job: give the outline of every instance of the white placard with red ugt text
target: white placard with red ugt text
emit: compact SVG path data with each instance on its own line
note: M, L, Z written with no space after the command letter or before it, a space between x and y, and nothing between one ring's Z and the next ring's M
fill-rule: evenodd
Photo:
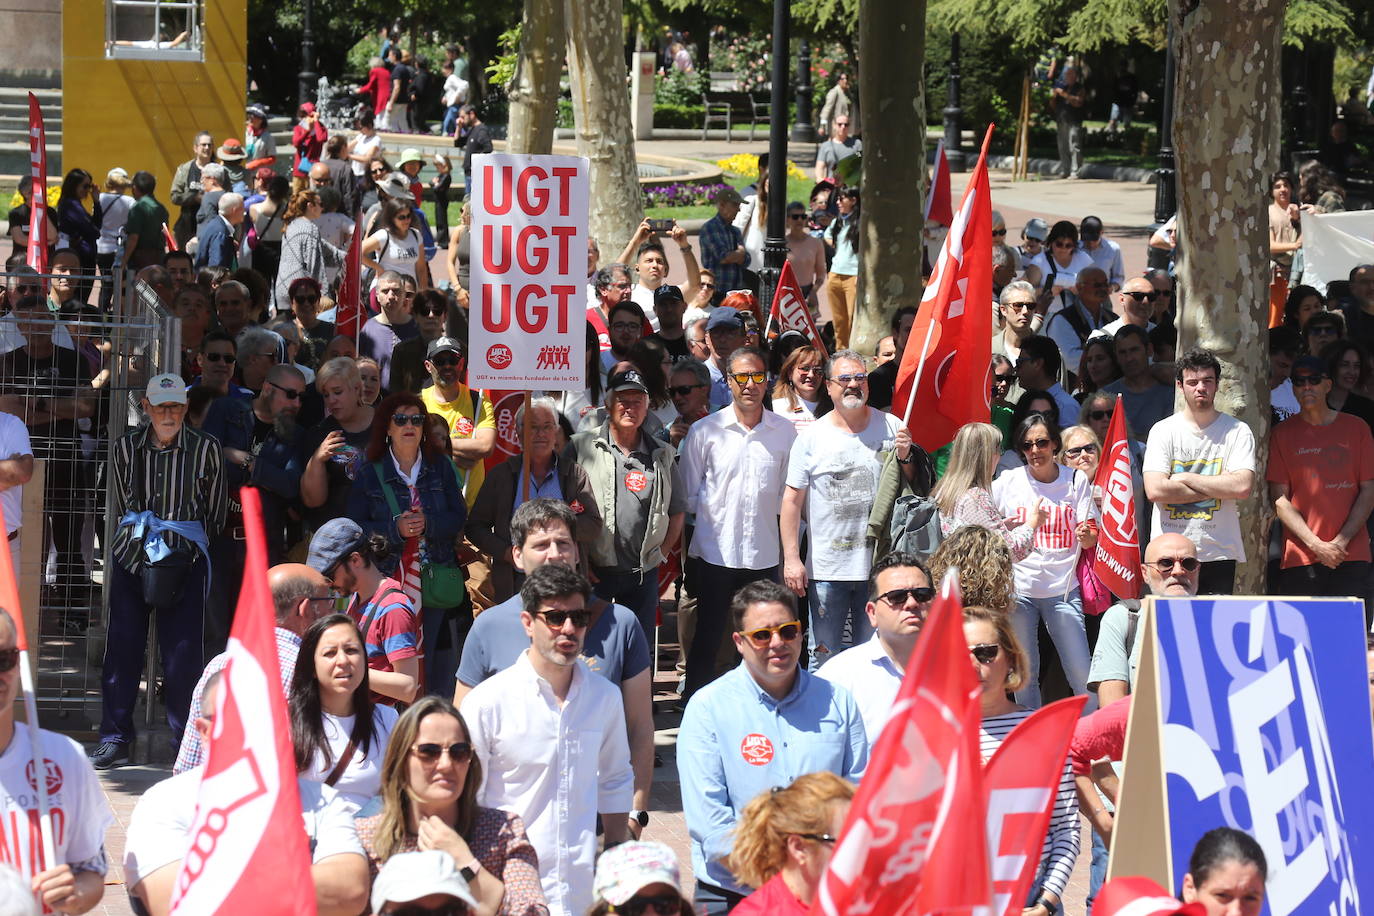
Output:
M582 390L585 386L586 239L589 199L588 161L579 157L493 153L473 157L473 186L468 383L471 387L510 390Z

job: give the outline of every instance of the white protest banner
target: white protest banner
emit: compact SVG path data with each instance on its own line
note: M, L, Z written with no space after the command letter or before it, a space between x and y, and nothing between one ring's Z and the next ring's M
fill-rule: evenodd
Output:
M1303 250L1305 264L1301 282L1315 287L1324 294L1328 283L1338 280L1346 280L1353 267L1374 262L1374 211L1351 211L1326 214L1304 213L1303 218Z
M468 385L473 388L508 390L579 390L586 387L585 366L586 240L589 199L588 160L576 157L493 153L473 157L473 182Z

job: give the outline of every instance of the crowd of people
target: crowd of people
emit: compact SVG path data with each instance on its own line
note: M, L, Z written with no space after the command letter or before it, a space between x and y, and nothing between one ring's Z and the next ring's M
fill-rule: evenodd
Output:
M1117 398L1126 413L1144 581L1154 595L1231 594L1246 551L1237 505L1265 482L1277 514L1270 545L1272 594L1370 595L1374 464L1374 264L1355 268L1343 290L1294 286L1270 336L1276 428L1264 443L1214 404L1223 367L1206 349L1176 353L1177 293L1169 270L1130 275L1102 220L1026 222L1017 247L994 212L990 422L970 423L933 455L916 445L891 400L916 313L902 308L872 355L849 348L859 243L859 193L835 169L853 151L847 103L830 107L832 136L810 201L786 203L793 266L810 304L826 289L828 352L795 330L772 336L754 291L769 189L722 192L694 253L685 230L643 224L614 262L588 243L585 388L534 394L509 422L518 452L498 452L497 404L466 384L468 214L450 234L445 215L453 163L436 156L436 233L421 210L423 157L410 148L389 164L376 129L406 127L405 51L374 69L376 108L352 135L329 135L310 104L301 107L290 174L278 174L264 110L250 107L244 139L198 135L162 206L152 173L67 174L49 242L54 280L46 294L23 262L26 208L11 210L7 306L14 347L0 355L0 472L7 519L34 456L48 459L47 487L56 495L88 470L70 450L80 421L95 417L109 348L78 345L61 321L108 313L115 297L94 271L122 263L181 321L181 368L142 384L140 424L108 446L114 535L104 567L109 606L99 742L89 752L53 735L68 774L59 865L14 861L52 910L83 913L101 899L110 815L92 774L130 761L149 624L154 617L176 774L144 794L129 824L124 867L130 896L151 914L167 912L189 836L246 556L242 487L261 495L280 664L320 913L803 913L810 904L945 570L961 572L967 645L981 684L983 758L1048 695L1087 694L1090 708L1120 715L1135 680L1139 603L1110 596L1091 569L1104 495L1093 482ZM1077 759L1066 764L1026 914L1056 916L1080 848L1079 811L1092 822L1094 893L1105 875L1113 790ZM653 818L654 684L659 643L676 635L681 717L676 756L696 887L684 889L672 851L639 838ZM1259 912L1264 856L1244 833L1204 837L1180 892L1213 912ZM28 733L10 714L17 683L14 623L0 611L0 784ZM333 310L356 211L361 212L364 319L350 334ZM83 507L48 513L46 526L62 572L93 590L80 547ZM489 135L446 85L444 101L464 139L464 182ZM903 527L912 495L937 510L918 547ZM686 275L671 283L667 245L678 245ZM1266 481L1256 480L1257 448L1268 450ZM1275 231L1275 257L1290 253L1288 233ZM665 595L675 610L676 634L663 625ZM429 273L442 247L449 280ZM1224 864L1228 891L1208 883Z

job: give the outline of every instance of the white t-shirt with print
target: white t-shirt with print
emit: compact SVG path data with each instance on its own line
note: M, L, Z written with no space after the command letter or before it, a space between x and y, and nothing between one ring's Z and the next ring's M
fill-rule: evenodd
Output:
M369 750L365 754L361 747L356 748L354 755L333 787L344 804L350 805L355 813L381 791L381 764L390 734L399 716L393 707L376 704L373 713L374 731ZM322 712L324 735L330 750L330 761L327 766L322 754L317 752L309 768L300 774L302 778L323 783L330 774L346 749L356 720L355 716L340 717Z
M807 569L810 580L860 582L867 578L872 558L867 539L867 524L876 494L882 463L880 452L892 449L902 422L893 415L870 409L868 425L858 435L845 432L823 418L799 432L790 454L786 485L798 489L806 489L806 515L811 533Z
M424 254L422 237L416 229L409 229L404 239L398 239L385 228L375 231L371 238L380 242L380 247L374 254L381 268L376 275L378 281L384 272L392 270L418 279L416 263Z
M1197 430L1184 414L1175 414L1155 424L1148 437L1142 471L1169 474L1188 472L1209 476L1243 470L1255 471L1255 443L1249 427L1227 414L1219 414L1205 429ZM1191 503L1154 503L1152 534L1181 533L1196 545L1199 559L1204 562L1232 559L1243 562L1246 558L1242 542L1236 500L1208 499Z
M1078 542L1075 529L1080 521L1099 518L1090 482L1082 472L1056 464L1057 478L1046 484L1034 478L1028 466L1007 471L993 481L992 498L1012 529L1023 524L1038 499L1042 500L1048 513L1046 520L1036 531L1031 552L1020 562L1013 564L1014 586L1018 596L1033 598L1059 597L1077 585L1073 580L1078 552Z

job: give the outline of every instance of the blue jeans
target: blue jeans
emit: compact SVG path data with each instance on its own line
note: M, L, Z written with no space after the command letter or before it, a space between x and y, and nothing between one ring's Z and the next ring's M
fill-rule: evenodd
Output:
M605 600L621 604L634 612L642 627L651 653L653 649L659 599L657 568L641 573L634 572L614 572L603 570L594 570L598 579L593 591L597 596Z
M860 644L872 636L873 630L866 613L867 581L812 581L808 588L810 603L810 625L808 633L808 644L810 659L808 670L814 671L836 653L847 647L842 641L846 622L850 623L852 634L851 646Z
M1038 624L1043 618L1061 660L1070 688L1078 695L1087 693L1086 684L1091 662L1079 591L1075 587L1068 595L1043 598L1018 597L1012 611L1012 623L1018 639L1028 658L1027 683L1016 694L1016 701L1030 708L1038 708L1042 703L1039 683L1040 663L1038 647ZM1095 698L1090 697L1085 713L1095 709Z
M460 106L456 105L451 105L446 110L442 122L441 135L447 137L452 137L456 128L456 122L458 115Z
M1105 880L1108 866L1108 851L1106 846L1097 831L1089 827L1089 831L1092 836L1092 842L1089 891L1085 903L1085 916L1091 916L1093 903Z

